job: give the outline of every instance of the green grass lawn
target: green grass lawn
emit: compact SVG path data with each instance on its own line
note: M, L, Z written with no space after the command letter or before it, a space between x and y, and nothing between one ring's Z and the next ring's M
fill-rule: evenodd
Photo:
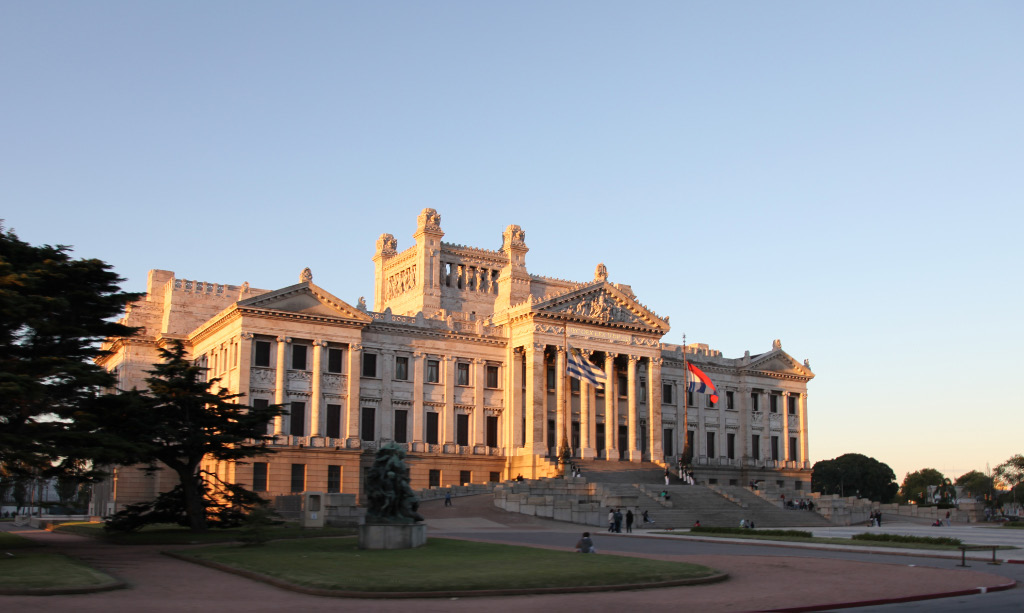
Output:
M372 551L358 549L355 537L295 541L275 541L259 547L218 546L188 551L186 555L273 577L301 586L322 589L377 592L474 590L489 589L533 589L547 587L585 587L655 582L706 577L718 572L698 565L599 554L585 555L571 552L433 538L417 549Z
M38 544L30 540L13 533L0 531L0 553L10 550L15 549L38 546Z
M697 533L696 536L718 538L728 538L790 542L799 543L810 543L831 544L848 546L881 547L899 549L932 550L941 551L960 551L956 545L944 545L925 543L906 543L890 541L880 541L854 540L850 538L802 537L775 536L764 534L760 534L756 531L748 531L742 534L725 533L721 534L709 533ZM688 536L689 531L663 531L658 534ZM1000 549L1016 549L1016 547L1000 547Z
M213 543L231 542L239 540L242 534L241 529L211 529L202 533L194 533L183 527L171 524L159 524L147 526L136 532L126 533L112 533L104 531L102 523L90 522L72 522L58 525L55 530L104 540L115 544L135 545ZM356 529L327 527L323 528L302 528L295 524L286 524L266 528L266 536L271 539L295 539L353 535Z
M60 554L29 552L7 552L0 545L0 589L12 590L33 589L68 589L96 587L114 582L110 576ZM6 553L13 553L12 557Z

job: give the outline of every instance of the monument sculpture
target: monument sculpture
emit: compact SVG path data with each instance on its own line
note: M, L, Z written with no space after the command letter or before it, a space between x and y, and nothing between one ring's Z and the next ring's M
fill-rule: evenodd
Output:
M417 547L426 543L426 525L421 523L424 518L418 512L418 501L409 484L409 471L405 461L405 451L395 443L388 443L381 446L376 453L374 463L366 477L365 485L368 504L365 524L360 527L359 544L360 549L404 549Z

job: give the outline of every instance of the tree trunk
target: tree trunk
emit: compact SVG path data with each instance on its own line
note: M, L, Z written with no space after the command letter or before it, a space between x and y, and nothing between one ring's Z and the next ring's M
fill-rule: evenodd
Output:
M189 521L190 530L194 532L205 532L208 528L206 516L206 506L204 502L200 478L193 470L187 469L179 472L186 513Z

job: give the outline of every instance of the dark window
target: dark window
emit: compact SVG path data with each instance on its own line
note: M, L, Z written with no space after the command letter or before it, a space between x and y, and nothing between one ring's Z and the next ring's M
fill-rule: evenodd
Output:
M252 407L261 410L269 408L269 400L257 398L252 400Z
M305 464L291 464L291 492L305 492Z
M289 434L293 436L305 436L305 402L291 402L290 413L290 423Z
M798 480L794 482L794 489L798 491L802 491L802 485L803 481Z
M467 363L461 362L457 364L457 385L464 386L468 386L469 384L470 365Z
M619 397L626 397L628 394L628 380L626 375L620 375L617 377L618 381L618 393Z
M437 469L430 469L428 475L428 487L440 487L441 481L441 471Z
M487 416L486 421L486 445L490 447L498 447L498 416Z
M460 473L460 484L465 485L471 483L471 471L462 470Z
M271 343L267 341L255 341L254 346L254 365L260 367L270 367L270 361Z
M336 348L328 348L327 353L328 361L327 372L332 373L342 373L342 358L343 354L342 349Z
M395 379L404 381L408 380L408 357L400 356L395 357Z
M375 378L377 375L377 354L367 353L363 355L363 369L362 376L366 377Z
M548 391L555 391L557 383L556 378L556 370L553 366L549 366L546 371L546 383Z
M408 411L406 410L395 410L394 420L394 441L398 443L407 443L408 441L407 433Z
M463 414L456 414L456 431L457 437L456 444L462 446L469 446L469 415Z
M371 407L363 407L361 413L361 436L362 440L372 441L375 440L375 408Z
M770 436L771 452L771 457L773 461L777 461L780 459L779 438L778 436Z
M501 479L501 473L499 472L493 472L493 471L489 473L489 481L492 482L499 482Z
M695 448L695 430L687 430L687 448L693 456L697 455L697 451Z
M327 493L341 493L341 465L328 465L327 480Z
M712 399L712 393L711 395L710 393L706 395L706 407L712 408L716 405Z
M624 454L628 451L629 447L629 437L628 426L624 425L620 425L618 428L618 449Z
M779 394L771 394L769 398L770 398L770 413L778 413L778 406Z
M798 439L795 437L790 437L789 442L789 461L798 461Z
M663 404L673 404L673 386L670 384L662 384L663 390L662 392L663 396L662 400Z
M715 432L707 432L706 435L707 442L706 453L707 457L710 458L715 457Z
M596 448L598 451L606 449L606 443L605 424L596 424L595 430L596 442Z
M436 412L426 412L426 442L429 444L438 444L439 438L439 414Z
M486 365L486 387L488 388L495 389L499 387L499 368L495 365Z
M571 442L570 444L573 449L580 448L580 423L577 421L573 421L571 424Z
M734 393L731 391L726 391L726 408L729 410L734 410Z
M341 405L337 404L327 404L326 427L326 436L333 438L341 438Z
M687 390L686 395L686 402L687 406L695 406L694 399L694 392Z
M570 377L570 392L579 394L580 390L580 380L574 377Z
M665 429L664 432L663 444L664 448L664 456L670 456L674 455L673 446L673 436L674 432L673 429Z
M798 396L792 394L788 396L788 415L796 415L797 411L797 402Z
M557 446L556 437L556 421L553 419L547 419L547 446L550 447Z
M727 457L730 459L735 459L735 433L727 433Z
M253 490L259 492L267 491L268 487L268 464L265 462L253 462Z
M639 397L639 402L647 403L647 385L645 380L641 379L638 383L639 393L640 399Z
M760 435L752 435L751 444L751 456L756 459L760 459L761 456L760 451Z
M297 370L306 370L307 364L307 353L308 347L304 345L292 345L292 369Z
M759 400L760 394L757 392L753 392L751 395L751 403L752 411L756 412L759 411Z
M427 368L426 379L428 383L439 383L439 360L427 360Z

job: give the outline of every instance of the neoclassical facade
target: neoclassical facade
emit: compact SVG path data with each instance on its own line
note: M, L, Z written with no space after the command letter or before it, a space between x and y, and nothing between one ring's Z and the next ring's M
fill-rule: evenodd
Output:
M698 481L731 484L763 479L809 490L807 384L814 374L783 351L779 340L765 353L729 359L703 345L680 346L662 342L670 322L639 302L629 285L613 282L602 264L591 281L579 283L529 274L525 232L514 224L504 230L500 250L490 250L445 243L439 213L427 208L418 216L413 245L401 252L393 235L384 233L376 242L373 311L361 297L354 306L315 284L310 269L303 270L298 283L273 291L179 279L169 271L151 270L145 297L129 306L123 322L142 329L134 337L109 339L103 366L117 372L119 389L142 388L159 346L178 339L229 391L244 394L250 404L282 404L286 413L268 426L274 453L246 463L207 465L224 478L271 496L301 491L360 492L363 473L378 446L390 440L406 447L414 487L555 475L555 456L564 437L577 458L635 462L649 461L674 467L688 445ZM133 468L119 468L112 479L105 512L153 495L172 486L163 475L148 476ZM565 376L567 344L605 372L607 384L599 387ZM716 384L720 398L684 392L684 359L698 365Z

